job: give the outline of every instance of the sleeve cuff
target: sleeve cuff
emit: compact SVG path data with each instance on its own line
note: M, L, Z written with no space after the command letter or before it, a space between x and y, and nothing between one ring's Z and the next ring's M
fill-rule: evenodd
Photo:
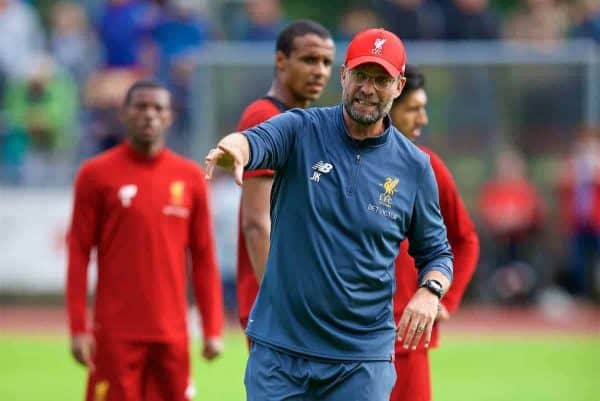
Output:
M428 274L429 272L436 271L442 273L449 281L451 284L453 277L453 273L452 269L448 266L444 265L432 265L424 268L420 270L418 277L418 283L419 285L422 281L424 276Z
M248 162L244 168L245 171L251 170L255 170L256 169L255 162L256 151L255 150L254 137L247 131L243 131L242 133L246 138L248 142L249 146L249 158Z
M245 171L243 175L244 179L248 178L259 177L272 177L274 176L274 172L273 170L265 169L261 169L259 170L255 170Z

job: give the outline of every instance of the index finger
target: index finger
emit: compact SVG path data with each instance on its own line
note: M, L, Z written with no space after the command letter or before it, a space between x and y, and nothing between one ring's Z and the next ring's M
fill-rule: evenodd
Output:
M409 325L411 320L411 316L409 312L405 309L398 324L397 331L397 341L402 341L406 333L406 331Z
M427 348L429 347L431 339L433 328L433 323L429 323L426 328L426 330L424 334L424 347Z
M212 149L210 150L205 159L205 178L209 180L212 178L213 171L216 163L217 158L215 153L219 152L223 152L218 149Z

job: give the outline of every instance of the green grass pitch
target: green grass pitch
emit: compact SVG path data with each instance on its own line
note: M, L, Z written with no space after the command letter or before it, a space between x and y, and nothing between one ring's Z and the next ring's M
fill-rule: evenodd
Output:
M600 381L600 337L582 336L481 336L472 335L468 337L453 336L445 339L443 346L431 353L435 401L597 401ZM85 378L84 370L74 363L68 353L68 344L65 337L33 335L14 335L0 334L0 401L45 401L49 400L72 401L82 401ZM245 340L239 332L233 332L226 337L226 353L216 361L209 363L199 361L198 346L194 347L193 359L197 394L195 401L245 401L243 378L246 354Z

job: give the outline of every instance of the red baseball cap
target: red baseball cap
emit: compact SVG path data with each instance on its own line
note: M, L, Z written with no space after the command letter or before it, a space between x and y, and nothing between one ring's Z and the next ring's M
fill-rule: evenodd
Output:
M404 46L401 40L394 34L382 28L373 28L359 32L351 41L346 52L345 65L350 69L354 68L359 65L367 63L375 63L383 67L392 77L396 78L404 73L406 62L406 54Z

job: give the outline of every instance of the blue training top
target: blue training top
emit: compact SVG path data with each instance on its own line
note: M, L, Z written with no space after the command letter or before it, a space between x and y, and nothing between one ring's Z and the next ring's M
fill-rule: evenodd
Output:
M385 119L387 128L381 136L360 141L351 138L344 124L341 105L325 108L293 109L244 132L250 144L250 159L246 170L268 168L276 170L271 202L271 244L265 273L247 325L247 335L254 341L302 356L343 361L374 360L390 360L394 350L395 324L393 317L392 299L395 288L394 261L398 253L400 241L410 239L410 251L422 276L428 271L437 270L452 278L452 257L439 207L437 185L427 156L408 140Z

